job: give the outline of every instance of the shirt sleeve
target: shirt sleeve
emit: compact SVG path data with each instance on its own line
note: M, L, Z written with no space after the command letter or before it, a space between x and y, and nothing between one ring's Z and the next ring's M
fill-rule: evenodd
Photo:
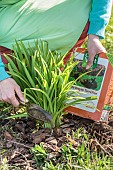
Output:
M111 13L112 5L112 0L93 0L92 5L92 9L90 13L89 22L90 20L90 25L89 29L88 34L93 34L98 36L102 39L104 38L105 30L106 27L109 21Z
M10 77L5 70L5 68L1 58L1 55L0 57L0 81L1 81Z

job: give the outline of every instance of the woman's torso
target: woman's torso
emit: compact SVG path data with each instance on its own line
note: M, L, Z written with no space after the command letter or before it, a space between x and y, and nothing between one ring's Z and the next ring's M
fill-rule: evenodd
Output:
M91 8L92 0L57 0L23 0L19 1L17 0L13 0L9 2L8 4L6 0L3 0L3 3L0 2L0 20L1 18L0 27L0 44L1 46L5 46L9 48L12 48L12 43L13 45L15 39L19 40L19 39L23 40L26 45L27 45L28 40L32 45L35 39L40 39L48 41L49 43L50 48L54 50L55 49L60 50L64 52L68 50L75 44L79 37L88 19Z

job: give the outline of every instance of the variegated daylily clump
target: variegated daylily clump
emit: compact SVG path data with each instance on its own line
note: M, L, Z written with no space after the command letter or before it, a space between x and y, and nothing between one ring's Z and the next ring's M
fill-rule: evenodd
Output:
M38 41L34 42L34 47L31 47L29 43L28 46L30 47L26 48L22 41L17 42L16 40L16 45L13 47L14 53L12 53L12 59L6 55L6 59L7 58L9 62L8 66L9 72L21 88L24 93L31 103L34 103L40 106L52 115L52 119L51 123L53 127L58 127L61 123L61 117L65 114L64 109L69 106L80 102L86 100L92 100L93 98L94 97L86 98L87 99L82 98L77 95L75 90L71 90L72 85L74 85L76 81L68 81L70 74L73 69L78 63L77 61L73 63L73 57L68 61L66 65L65 66L63 61L65 56L64 54L63 56L56 51L52 52L48 47L48 43L42 41L38 42ZM45 123L46 128L48 126L49 128L49 123ZM73 92L74 93L74 97L72 97ZM72 101L72 98L74 98L74 101Z

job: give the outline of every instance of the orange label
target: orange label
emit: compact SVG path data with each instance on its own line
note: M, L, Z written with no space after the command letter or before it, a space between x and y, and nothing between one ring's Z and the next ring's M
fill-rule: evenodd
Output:
M95 96L98 98L95 100L82 102L79 104L74 105L76 106L71 106L65 109L68 112L82 117L87 118L94 120L100 120L104 106L107 93L110 82L111 77L113 69L108 60L106 55L103 53L99 55L97 67L91 67L93 68L89 70L87 74L85 68L83 67L85 63L84 55L85 49L83 49L79 48L77 51L78 54L75 53L75 60L79 60L79 64L75 67L70 76L70 80L77 79L75 78L80 77L77 82L73 87L72 85L72 89L78 90L80 98L81 97L86 97ZM82 77L80 76L83 75Z

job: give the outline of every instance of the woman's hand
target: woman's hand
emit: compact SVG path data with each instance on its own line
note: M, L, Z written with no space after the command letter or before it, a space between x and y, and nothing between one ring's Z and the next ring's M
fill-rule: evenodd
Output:
M93 61L96 54L98 54L102 52L106 53L106 51L102 44L101 43L98 36L90 34L89 36L88 34L88 42L87 46L89 55L89 58L87 64L86 69L88 69L93 65Z
M24 102L24 96L21 91L20 87L18 85L12 78L7 78L9 79L6 79L0 82L0 101L2 101L7 102L11 104L15 107L17 107L19 105L19 101L17 99L15 95L17 95L20 100Z

